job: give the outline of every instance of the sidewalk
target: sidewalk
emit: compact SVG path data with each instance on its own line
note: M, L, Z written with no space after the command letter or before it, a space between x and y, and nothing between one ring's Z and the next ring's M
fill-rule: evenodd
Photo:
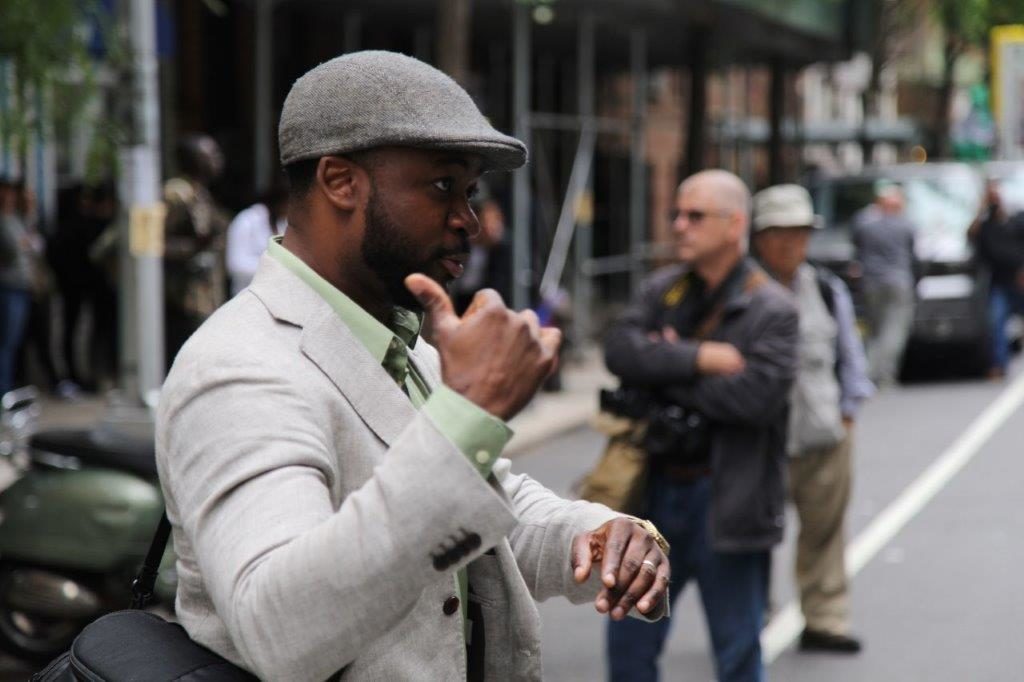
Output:
M563 390L551 393L541 392L510 424L515 434L505 451L506 456L513 457L552 437L583 425L596 412L598 388L614 385L615 381L604 367L599 348L587 348L578 360L567 362L562 371ZM107 402L103 396L87 396L71 402L43 395L40 399L41 415L39 428L81 428L96 423L107 411Z
M539 393L527 407L510 422L510 426L516 434L504 451L505 456L514 457L553 437L584 425L597 412L599 388L616 386L617 381L605 368L600 350L596 347L589 347L582 352L582 357L576 362L567 362L562 371L563 390L555 393Z

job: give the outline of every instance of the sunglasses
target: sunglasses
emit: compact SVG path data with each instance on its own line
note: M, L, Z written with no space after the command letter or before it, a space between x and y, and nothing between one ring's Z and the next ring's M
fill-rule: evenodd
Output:
M726 211L708 211L696 209L688 210L672 210L669 214L670 222L674 222L681 217L685 218L688 223L693 224L697 224L702 222L709 217L726 217L731 214Z

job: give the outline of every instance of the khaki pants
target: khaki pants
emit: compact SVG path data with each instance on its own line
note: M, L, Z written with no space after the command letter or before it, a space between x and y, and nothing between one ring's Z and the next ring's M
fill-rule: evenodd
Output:
M800 594L802 611L809 629L836 634L846 634L848 629L848 610L847 581L844 559L845 546L844 519L851 488L851 458L852 436L848 433L844 440L833 449L806 453L789 459L790 495L795 504L800 522L796 563L796 579Z
M865 287L864 294L869 331L866 350L871 380L880 386L886 386L894 384L898 375L909 335L912 329L914 318L914 291L912 287L904 287L888 284L880 284L872 287Z

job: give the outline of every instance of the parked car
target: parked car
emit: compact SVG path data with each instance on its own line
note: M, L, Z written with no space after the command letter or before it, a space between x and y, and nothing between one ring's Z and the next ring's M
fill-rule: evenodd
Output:
M965 361L965 369L980 374L988 369L990 356L987 308L989 280L987 274L977 268L967 232L979 209L983 187L982 173L968 164L944 162L920 164L902 164L868 169L855 175L819 176L809 183L817 211L825 220L826 229L815 234L810 249L810 258L830 268L846 279L854 293L855 303L861 310L860 285L850 233L852 219L859 210L873 201L875 184L882 179L902 185L906 200L906 214L916 226L915 254L918 262L914 321L904 360L904 371L936 356Z

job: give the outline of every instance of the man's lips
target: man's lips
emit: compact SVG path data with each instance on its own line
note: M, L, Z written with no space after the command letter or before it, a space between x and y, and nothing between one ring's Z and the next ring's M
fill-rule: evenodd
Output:
M453 278L459 278L464 272L465 268L465 264L468 258L468 254L462 253L445 255L439 259L440 263Z

